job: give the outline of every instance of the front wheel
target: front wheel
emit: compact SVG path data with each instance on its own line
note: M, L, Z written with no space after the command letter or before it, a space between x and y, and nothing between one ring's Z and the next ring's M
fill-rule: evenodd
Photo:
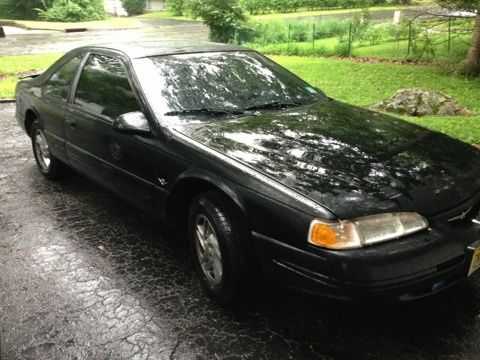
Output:
M221 194L216 192L209 192L198 195L192 202L189 214L189 233L191 250L196 271L206 291L221 304L225 305L237 302L247 289L248 284L251 280L250 273L252 269L247 259L249 253L245 250L248 245L248 232L240 213L233 204Z
M33 151L37 165L41 173L48 179L54 180L63 178L68 169L65 164L53 156L51 152L43 129L41 125L37 120L32 124L31 133L30 132L33 150Z

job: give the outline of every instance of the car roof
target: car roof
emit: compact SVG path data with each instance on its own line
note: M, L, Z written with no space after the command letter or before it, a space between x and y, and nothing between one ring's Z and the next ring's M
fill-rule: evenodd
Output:
M209 52L226 52L247 51L251 51L250 49L236 45L224 44L209 42L198 42L194 43L188 42L146 41L142 41L142 43L121 43L117 44L113 43L105 44L95 44L75 49L75 51L82 50L92 51L90 50L100 49L120 51L132 59L137 58L141 58L155 56L162 56L178 54L198 53Z

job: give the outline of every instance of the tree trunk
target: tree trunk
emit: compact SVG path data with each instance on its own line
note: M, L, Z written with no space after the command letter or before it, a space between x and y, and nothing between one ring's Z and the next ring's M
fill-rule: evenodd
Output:
M477 7L477 13L473 35L472 41L469 50L468 54L462 73L469 77L476 77L480 75L480 0Z

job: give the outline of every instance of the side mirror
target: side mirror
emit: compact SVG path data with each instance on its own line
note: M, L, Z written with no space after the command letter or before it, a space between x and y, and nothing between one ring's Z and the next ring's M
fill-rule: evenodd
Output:
M127 134L146 135L151 133L150 127L148 121L145 116L142 112L129 112L121 115L114 120L113 127L116 131Z

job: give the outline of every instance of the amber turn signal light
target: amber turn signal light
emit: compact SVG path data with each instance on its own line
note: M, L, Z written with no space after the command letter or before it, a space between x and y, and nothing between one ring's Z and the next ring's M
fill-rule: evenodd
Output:
M310 241L314 244L320 246L326 247L330 247L336 243L336 232L332 228L327 225L319 223L317 223L312 226L311 233Z

